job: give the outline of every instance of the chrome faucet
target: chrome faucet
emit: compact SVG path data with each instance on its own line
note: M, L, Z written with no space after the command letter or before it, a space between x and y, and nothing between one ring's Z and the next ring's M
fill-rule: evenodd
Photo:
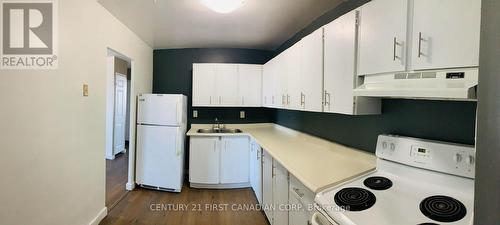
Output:
M214 120L214 124L212 125L212 129L214 130L218 130L226 128L225 127L225 125L221 124L218 118L215 118Z

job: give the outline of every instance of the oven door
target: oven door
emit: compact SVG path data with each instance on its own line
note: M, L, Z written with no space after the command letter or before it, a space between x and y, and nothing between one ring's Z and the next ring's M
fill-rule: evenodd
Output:
M324 215L319 211L315 211L311 219L311 224L314 225L338 225L338 224L334 222L330 219Z

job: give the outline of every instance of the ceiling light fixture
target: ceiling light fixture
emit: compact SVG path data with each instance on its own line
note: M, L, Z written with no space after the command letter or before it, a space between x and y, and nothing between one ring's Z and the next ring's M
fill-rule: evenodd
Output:
M244 0L199 0L203 3L202 4L216 12L221 13L229 13L241 7L245 2Z

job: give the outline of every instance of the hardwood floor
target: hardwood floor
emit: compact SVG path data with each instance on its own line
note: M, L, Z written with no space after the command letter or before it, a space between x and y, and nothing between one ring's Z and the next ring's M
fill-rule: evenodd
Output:
M105 204L108 210L112 209L128 192L125 187L128 180L128 151L124 154L122 153L118 154L114 160L106 160L106 199Z
M258 210L237 210L241 207L256 207L257 201L251 189L214 190L198 189L189 188L185 185L181 193L175 193L163 192L139 188L132 191L109 212L107 216L99 225L120 225L124 224L131 225L269 225L262 211ZM213 204L219 204L215 208Z

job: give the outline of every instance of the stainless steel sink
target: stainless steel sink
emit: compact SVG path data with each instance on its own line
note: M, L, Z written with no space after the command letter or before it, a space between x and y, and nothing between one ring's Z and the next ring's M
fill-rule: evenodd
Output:
M199 129L198 128L197 133L242 133L242 130L238 129L220 128L222 129Z
M239 129L232 129L222 128L224 129L219 129L219 133L241 133L243 132Z

